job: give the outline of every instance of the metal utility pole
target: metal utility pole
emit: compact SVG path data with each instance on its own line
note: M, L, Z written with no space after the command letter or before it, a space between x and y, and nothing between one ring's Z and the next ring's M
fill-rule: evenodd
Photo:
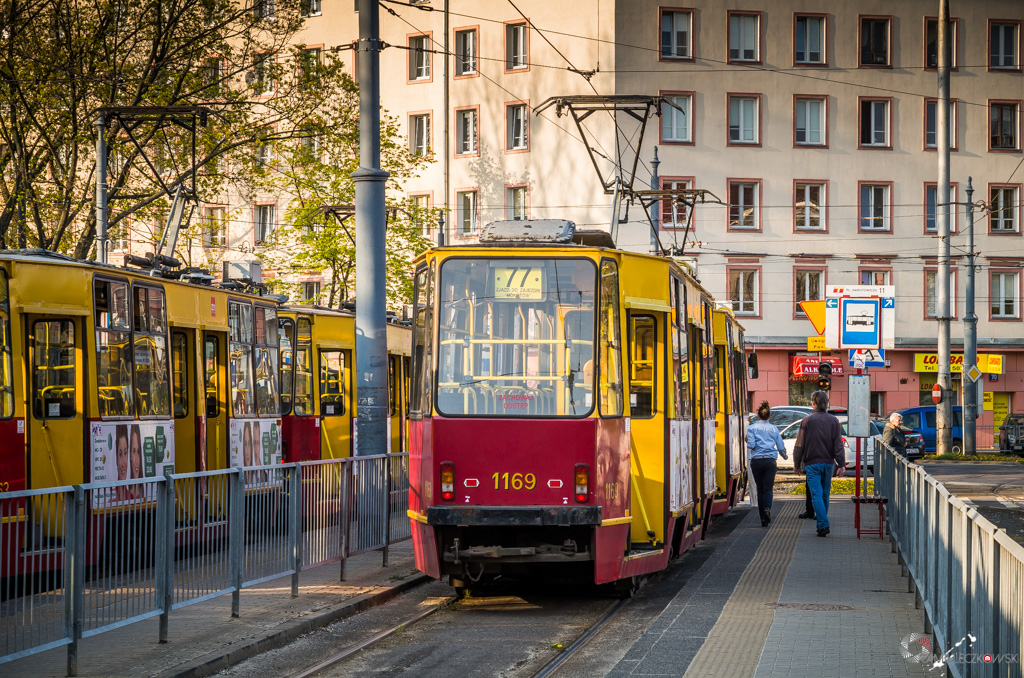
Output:
M359 21L358 64L360 91L360 168L351 175L355 184L356 254L356 376L358 427L356 455L383 455L387 450L386 421L388 400L387 393L385 233L386 224L385 183L390 175L380 168L380 147L379 54L381 47L379 36L379 0L358 0Z
M936 215L939 238L936 288L938 332L938 369L937 382L941 389L941 399L937 406L936 427L937 454L950 453L952 426L950 355L950 276L949 255L950 251L949 190L950 176L949 165L950 159L949 136L950 65L949 44L949 0L940 0L938 23L938 95L937 110L938 178Z
M96 151L96 202L97 262L107 264L107 184L106 179L107 157L105 137L106 115L101 111L98 116L95 124L97 132Z
M652 252L657 254L662 252L660 240L659 220L660 214L660 206L658 200L651 203L651 212L650 217L653 228L651 238ZM658 149L656 145L654 148L654 156L651 162L652 168L652 174L650 188L656 191L661 189L658 169L660 165L660 161L658 157Z
M976 450L976 421L978 409L978 382L969 379L968 375L977 362L977 316L975 312L975 287L973 189L971 176L969 177L966 191L968 207L967 215L968 219L968 271L966 289L966 305L964 323L964 356L962 377L964 386L964 409L963 418L964 454L974 454Z
M449 32L449 23L450 19L449 8L449 0L444 0L443 5L443 92L444 126L444 189L443 210L446 214L449 205L450 185L450 84L449 69L450 65ZM444 228L445 220L443 216L439 223L440 228L437 239L437 245L442 246L446 245Z

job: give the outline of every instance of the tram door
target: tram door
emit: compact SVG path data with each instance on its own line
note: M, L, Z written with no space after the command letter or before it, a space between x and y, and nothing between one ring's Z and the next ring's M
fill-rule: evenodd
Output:
M83 469L93 467L86 459L87 450L83 417L85 401L83 351L83 318L28 315L27 325L30 366L28 371L31 381L29 487L61 486L88 482L92 479L83 477Z
M205 470L223 469L228 467L228 412L226 356L227 335L222 332L206 332L203 337L204 392L204 402L206 417L206 451Z
M388 388L389 393L388 446L388 451L395 454L403 452L403 418L404 404L402 400L402 359L400 355L388 354L389 369Z
M206 469L200 466L205 463L205 459L200 460L197 422L200 413L195 410L192 395L194 353L194 331L173 330L171 334L171 370L173 414L175 421L175 470L179 473L193 472Z
M351 377L353 370L352 351L348 349L322 349L319 353L319 389L321 426L321 457L325 459L349 457L353 454L352 428L355 415L352 396Z
M667 455L664 391L665 314L645 313L629 314L629 386L632 470L635 490L631 495L631 515L642 517L632 523L631 542L657 544L665 542L667 484L670 480L666 477Z

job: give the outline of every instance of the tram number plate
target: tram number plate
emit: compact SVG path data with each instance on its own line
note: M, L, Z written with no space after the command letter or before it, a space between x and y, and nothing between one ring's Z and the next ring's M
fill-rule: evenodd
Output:
M533 490L536 486L536 476L531 473L506 473L495 472L492 476L495 490Z
M495 267L494 272L494 297L498 299L517 299L538 300L543 298L543 269L539 267Z

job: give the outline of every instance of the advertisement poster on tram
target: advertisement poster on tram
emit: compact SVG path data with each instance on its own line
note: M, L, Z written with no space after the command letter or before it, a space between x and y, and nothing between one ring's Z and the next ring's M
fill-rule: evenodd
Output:
M282 454L280 433L281 429L281 419L230 419L229 464L231 468L274 465L282 463ZM263 470L259 471L246 472L246 484L265 484L271 482L279 483L283 477L280 471L271 472Z
M174 470L174 420L151 421L90 422L90 444L92 452L91 482L111 482L144 478L155 478L163 476L165 467ZM92 508L103 508L141 501L155 501L156 483L149 483L144 485L130 485L92 491Z

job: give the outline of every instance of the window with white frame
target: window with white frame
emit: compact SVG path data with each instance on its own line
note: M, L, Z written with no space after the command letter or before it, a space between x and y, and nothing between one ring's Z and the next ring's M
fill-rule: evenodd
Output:
M321 0L300 0L300 16L304 17L317 16L321 15L322 9L321 4Z
M301 51L299 62L299 90L305 90L318 86L321 63L321 48L309 48Z
M666 102L662 107L662 142L683 142L687 143L692 141L691 128L691 105L692 97L688 95L665 95Z
M991 22L990 27L990 68L997 69L1016 69L1020 67L1018 60L1019 48L1019 34L1020 24L1015 22Z
M409 38L408 46L409 50L409 72L408 79L412 81L429 80L431 76L430 69L430 57L428 41L428 36L414 36Z
M108 228L108 236L110 240L110 249L113 251L130 251L130 237L131 225L128 219L122 218L116 224L112 225Z
M528 113L526 104L515 104L506 107L506 150L524 150L528 148Z
M525 220L528 218L527 211L527 187L523 186L515 186L506 188L506 219L513 220Z
M862 99L860 103L861 110L860 115L860 146L869 146L886 147L890 146L889 137L889 111L890 101L884 100Z
M937 68L938 62L938 18L927 18L926 25L925 68ZM953 20L949 20L949 35L951 39L950 52L951 59L949 64L951 68L957 67L958 37L958 23Z
M759 23L760 19L759 15L745 14L730 14L729 19L729 61L759 61Z
M938 197L937 184L930 183L925 185L925 224L926 232L932 233L937 232L937 213ZM956 185L950 184L950 202L955 203L957 199L956 194ZM950 213L950 231L955 230L954 226L955 208L951 208Z
M758 97L730 96L729 101L729 141L734 144L755 143L759 142L758 133Z
M223 67L223 59L216 57L204 60L202 68L202 83L205 90L205 94L210 97L215 97L220 93L223 83L224 72Z
M824 216L826 188L824 183L816 182L798 182L795 186L795 199L794 203L795 215L795 227L799 230L822 230L825 226Z
M861 269L859 273L860 285L880 286L891 285L892 273L890 269Z
M270 132L263 132L257 141L256 152L256 162L259 167L268 167L273 163L275 150L274 143L269 137Z
M253 86L258 96L269 96L273 94L275 90L274 73L274 58L261 54L256 55L253 67Z
M478 153L477 140L477 109L464 109L456 111L456 155L469 155Z
M681 197L673 199L666 199L661 202L660 210L661 228L686 229L690 216L690 209ZM692 180L676 180L662 179L661 184L663 190L669 190L688 189L692 188Z
M225 207L221 206L207 206L203 208L203 241L204 247L211 248L219 248L226 246L226 232L227 228L226 213Z
M458 234L463 236L476 234L477 230L478 211L477 206L477 191L463 191L456 193L456 212L458 228Z
M728 282L729 302L733 311L738 315L756 315L758 306L758 269L746 269L730 268L728 274Z
M794 46L795 52L795 60L796 64L813 65L820 65L825 63L825 17L817 16L797 16L795 24Z
M314 281L308 281L303 283L302 297L303 301L310 301L315 304L319 303L321 294L321 283Z
M1020 272L992 272L990 276L991 317L1007 319L1020 317L1019 280Z
M411 209L413 223L417 230L424 236L429 237L433 227L432 217L429 207L429 196L424 194L410 196L409 201Z
M826 101L824 97L801 97L796 99L795 106L795 137L797 145L825 145L826 108Z
M890 227L890 206L889 195L890 187L886 184L861 184L860 189L860 230L887 231Z
M457 30L455 36L455 76L461 76L472 75L477 73L477 29Z
M990 231L994 233L1011 233L1017 231L1018 217L1018 188L1007 186L991 187L990 198Z
M300 136L296 137L303 153L309 159L318 159L321 148L321 139L319 131L315 127L309 126L299 131Z
M425 156L429 154L430 150L430 114L418 114L410 116L410 148L413 154L417 156Z
M692 11L665 11L661 13L661 57L666 59L681 58L687 59L692 57L692 49L691 36L693 15Z
M506 70L516 70L525 69L529 67L527 48L527 23L506 24L505 38L506 36Z
M889 65L889 41L890 21L886 18L861 18L861 35L860 66L884 66Z
M933 269L925 271L925 314L927 318L938 318L937 293L936 289L937 283L937 271ZM956 271L950 271L950 276L949 287L950 313L951 317L957 317L957 300L958 296Z
M800 304L801 301L811 301L824 299L824 289L825 271L821 269L801 269L794 270L795 284L795 295L794 299L796 316L805 317L806 315Z
M938 102L934 99L925 100L925 148L937 148L937 118ZM949 107L949 144L951 149L956 147L957 131L957 112L956 103L951 101Z
M757 182L729 182L729 227L740 229L757 229L759 225L759 187Z
M276 205L256 205L254 209L254 235L255 243L259 245L264 243L269 239L275 228L275 219Z
M256 18L267 19L272 19L275 15L275 0L254 0L252 7L253 13Z
M1019 102L996 102L990 104L990 148L1001 150L1017 150L1019 141L1018 136L1018 124Z

